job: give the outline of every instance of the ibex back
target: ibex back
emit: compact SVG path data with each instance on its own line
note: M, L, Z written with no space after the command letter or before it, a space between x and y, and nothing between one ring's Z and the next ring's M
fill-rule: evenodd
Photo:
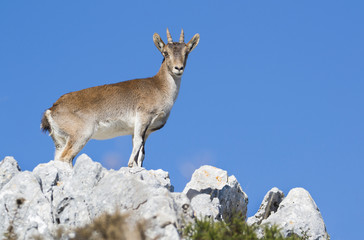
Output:
M133 149L128 163L128 167L142 166L145 153L144 147L146 140L151 133L163 127L168 119L171 109L178 95L182 75L184 71L188 54L197 46L200 37L197 33L188 43L184 43L184 34L182 29L179 42L174 42L167 28L168 43L166 45L156 32L153 36L153 42L165 58L157 74L153 77L133 80L89 88L63 95L44 113L41 123L41 129L50 133L55 145L55 160L67 162L72 166L73 159L81 150L90 139L107 139L125 135L132 135Z

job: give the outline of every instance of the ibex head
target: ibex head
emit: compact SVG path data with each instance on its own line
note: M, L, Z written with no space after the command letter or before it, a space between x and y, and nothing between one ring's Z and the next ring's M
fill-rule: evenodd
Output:
M170 74L179 77L183 74L187 59L189 53L196 47L199 42L200 37L199 34L195 34L191 40L186 44L184 41L184 33L182 28L180 37L179 42L173 42L170 32L167 27L167 37L168 43L166 44L163 42L159 34L155 33L153 36L153 40L156 46L163 56L167 66Z

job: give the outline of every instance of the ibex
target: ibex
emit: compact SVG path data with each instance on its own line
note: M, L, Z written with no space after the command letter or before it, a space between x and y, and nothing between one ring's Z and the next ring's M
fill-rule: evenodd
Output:
M90 139L108 139L124 135L132 135L133 149L128 163L128 167L142 166L145 154L144 146L149 135L153 132L160 129L165 125L180 88L181 78L185 68L188 55L199 43L199 34L195 34L187 44L184 41L184 33L182 29L179 41L174 43L167 27L167 35L168 43L165 44L157 32L152 36L155 45L164 57L162 64L157 74L153 77L133 80L93 87L65 94L58 99L43 115L41 122L41 129L45 132L49 131L55 145L55 160L67 162L72 166L73 159L81 150Z

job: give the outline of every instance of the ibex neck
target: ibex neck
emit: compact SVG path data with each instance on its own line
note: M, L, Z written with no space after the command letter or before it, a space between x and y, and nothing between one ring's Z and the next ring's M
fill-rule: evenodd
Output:
M176 99L180 88L181 81L181 77L182 76L178 77L169 72L167 65L165 60L161 66L158 72L154 77L154 78L158 83L160 85L160 89L164 92L169 96L173 98L173 103Z

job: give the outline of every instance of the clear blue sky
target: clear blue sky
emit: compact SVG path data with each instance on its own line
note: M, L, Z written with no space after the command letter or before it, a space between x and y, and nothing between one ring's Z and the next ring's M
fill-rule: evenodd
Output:
M181 191L195 169L204 164L210 164L221 168L236 176L249 198L249 216L256 212L265 193L275 186L287 193L290 188L303 187L310 192L320 209L332 239L357 239L364 222L364 147L364 5L362 1L118 1L3 1L0 6L0 159L8 155L14 156L23 170L32 170L36 165L53 159L54 146L51 138L39 130L41 114L63 94L88 87L155 75L163 58L152 42L152 33L157 32L166 40L165 30L167 26L176 40L183 26L187 41L197 32L201 37L200 43L189 57L179 96L166 126L161 130L151 135L147 142L144 166L148 169L164 169L170 173L172 182L177 191ZM126 136L104 141L91 140L82 151L106 167L119 168L126 165L131 151L131 136Z

